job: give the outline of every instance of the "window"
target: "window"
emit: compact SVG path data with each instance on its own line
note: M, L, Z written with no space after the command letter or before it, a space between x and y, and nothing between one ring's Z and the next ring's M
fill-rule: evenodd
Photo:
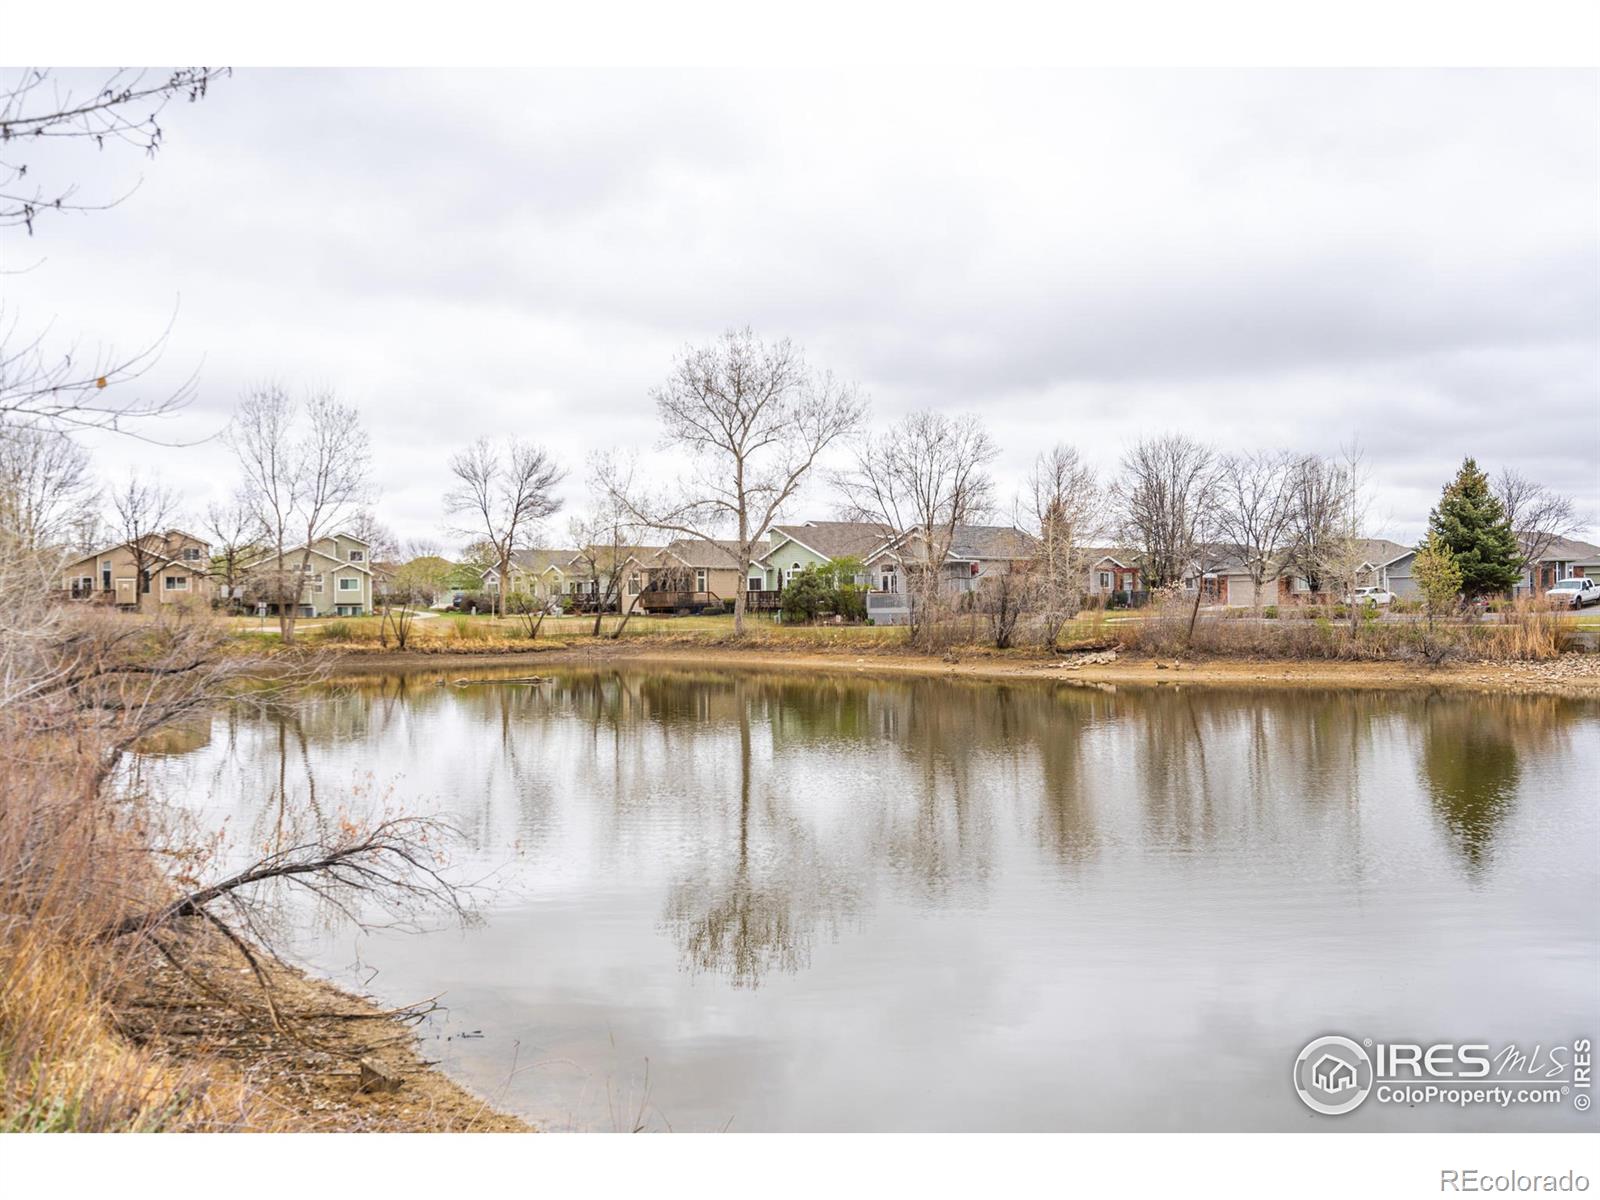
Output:
M356 591L360 589L361 583L360 578L342 577L338 581L338 587L340 591Z
M314 593L321 593L323 590L323 574L319 572L310 575L310 590Z
M1102 590L1109 590L1111 585L1111 576L1109 572L1100 572L1099 581L1099 585Z
M641 591L641 578L639 572L633 572L629 578L629 593L636 594Z
M707 569L696 569L695 574L695 590L698 592L704 592L708 590Z
M183 547L182 557L184 561L198 561L201 557L201 552L198 547L190 546Z
M188 590L189 582L187 577L169 575L164 577L164 589L167 591L183 591Z
M364 551L357 549L351 549L349 552L349 561L353 563L359 563L364 561Z
M748 580L748 585L747 590L752 591L760 591L764 590L764 579L759 576L750 576Z

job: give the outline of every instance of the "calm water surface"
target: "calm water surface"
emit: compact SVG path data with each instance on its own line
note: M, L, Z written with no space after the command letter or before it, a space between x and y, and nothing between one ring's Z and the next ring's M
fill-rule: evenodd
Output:
M307 909L290 912L294 950L317 969L397 1004L442 992L450 1010L423 1028L427 1053L469 1086L550 1128L835 1130L1595 1128L1594 1113L1363 1108L1338 1120L1311 1115L1290 1090L1294 1053L1315 1034L1550 1044L1600 1034L1600 706L1563 700L1412 693L1251 692L842 679L660 670L561 672L536 685L479 677L460 687L417 676L328 689L278 712L224 712L186 744L141 764L150 780L246 845L288 813L393 806L445 816L468 835L453 861L461 877L491 875L484 924L465 930L367 934Z

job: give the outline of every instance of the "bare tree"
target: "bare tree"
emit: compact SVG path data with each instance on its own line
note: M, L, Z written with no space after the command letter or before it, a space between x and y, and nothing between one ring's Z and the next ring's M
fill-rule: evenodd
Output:
M636 559L638 527L623 504L616 500L611 489L617 478L611 455L597 454L590 457L589 476L596 484L589 513L573 518L569 526L569 534L578 551L578 560L588 577L596 607L592 636L600 636L603 613L614 604L621 618L611 636L618 639L633 614L640 597L638 592L630 593L626 586L629 576L640 567Z
M137 473L130 473L126 483L111 491L111 502L117 535L132 557L134 570L135 608L142 611L160 564L166 562L167 534L175 519L179 500L174 492L160 484L142 481Z
M159 118L166 104L178 96L195 103L204 97L215 80L230 71L226 68L188 67L161 74L120 69L101 76L90 86L68 88L51 70L25 69L0 83L0 144L6 157L0 159L0 226L24 226L31 236L36 218L42 213L100 210L114 206L122 197L91 203L78 201L76 184L45 185L21 148L64 139L89 140L102 150L108 142L126 144L154 158L165 137Z
M901 534L900 555L907 560L912 641L923 641L940 606L942 570L959 527L978 521L989 509L993 483L987 469L998 451L976 416L951 417L936 411L912 412L882 434L865 436L856 446L855 467L836 476L848 512L855 518L883 522Z
M1281 561L1293 510L1296 458L1283 450L1231 455L1222 460L1219 481L1220 495L1216 521L1219 537L1245 568L1252 582L1252 609L1259 617L1263 604L1262 590L1266 577Z
M1575 533L1582 526L1571 498L1560 494L1510 468L1503 468L1495 480L1494 489L1504 508L1511 527L1517 537L1522 555L1528 564L1537 564L1555 543Z
M615 483L611 492L627 516L640 526L709 541L731 527L741 575L824 450L859 427L865 409L855 387L809 367L801 350L786 339L766 344L747 328L728 332L709 345L684 349L665 383L652 392L666 443L689 453L692 465L668 497L651 497ZM734 632L742 635L747 601L742 585L735 593Z
M436 554L434 547L424 542L413 542L408 548L408 561L398 565L376 594L380 618L380 640L385 646L392 631L398 649L406 650L418 609L433 602L434 596L446 586L450 564Z
M299 604L307 583L313 544L336 530L367 498L369 474L368 438L353 407L342 404L331 392L316 393L297 404L280 385L267 384L252 390L240 403L229 438L242 470L245 495L260 525L267 553L252 570L254 580L277 607L280 632L285 643L292 643Z
M75 183L46 184L26 149L62 139L86 139L103 148L108 142L130 145L153 157L163 140L160 112L172 97L200 100L223 70L208 68L185 68L155 76L121 70L101 76L93 87L69 88L49 71L30 69L0 75L0 227L24 226L31 236L36 218L45 213L105 209L120 203L121 196L90 203L77 201ZM61 351L48 347L49 329L21 334L16 316L0 309L0 421L44 428L103 428L130 433L129 423L170 414L185 406L193 394L193 377L168 394L149 397L137 394L131 386L157 363L167 335L131 355L106 348L90 356L74 346Z
M1287 535L1286 565L1305 582L1312 596L1320 596L1339 581L1327 579L1327 559L1338 538L1345 498L1346 481L1337 463L1317 455L1303 455L1293 464Z
M1218 463L1213 449L1182 434L1170 433L1140 440L1125 453L1113 495L1118 509L1117 521L1122 537L1141 552L1143 572L1152 589L1171 587L1182 582L1201 549L1214 536L1219 508Z
M362 508L344 524L344 530L368 544L368 562L392 562L400 556L401 550L399 539L389 527L381 522L371 508Z
M79 516L92 511L96 497L87 450L64 434L49 428L9 427L0 424L0 536L24 552L35 552L77 540Z
M1285 561L1306 580L1312 593L1332 602L1341 593L1353 598L1367 556L1365 538L1370 506L1369 473L1360 448L1347 447L1335 458L1301 457L1293 472L1294 485L1289 522L1289 551ZM1359 622L1358 605L1349 604L1350 629L1353 636Z
M459 529L464 536L481 536L497 567L500 583L497 593L498 616L505 617L513 558L518 550L528 547L541 522L558 511L561 504L554 491L565 475L541 447L518 440L510 441L504 453L487 438L480 438L451 458L450 468L458 483L445 497L447 512L468 517L472 524Z
M1028 503L1039 546L1031 570L1043 621L1043 641L1048 648L1055 649L1063 627L1077 612L1086 587L1090 544L1104 535L1107 522L1105 496L1092 469L1073 447L1060 443L1037 457L1030 477Z
M241 596L245 564L258 556L262 537L260 518L247 493L239 491L224 503L211 502L201 523L212 543L212 573L221 585L223 597L232 602Z

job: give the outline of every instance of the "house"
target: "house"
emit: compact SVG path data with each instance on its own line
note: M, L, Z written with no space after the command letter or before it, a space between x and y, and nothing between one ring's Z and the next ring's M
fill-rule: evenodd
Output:
M959 605L987 581L1005 575L1032 560L1037 550L1037 538L1013 526L961 525L954 530L942 562L937 565L939 593ZM921 531L913 529L890 540L865 558L869 585L867 604L869 618L878 624L908 624L915 577L928 568L929 544Z
M1258 595L1250 566L1234 548L1223 545L1205 546L1184 573L1183 587L1189 593L1200 587L1202 603L1231 607L1255 607ZM1415 551L1389 539L1364 538L1349 542L1348 553L1354 563L1355 587L1388 586L1392 568L1395 595L1405 597L1402 586L1409 586L1409 557ZM1266 564L1260 587L1260 605L1289 604L1331 594L1342 597L1350 586L1348 578L1322 581L1318 589L1302 574L1287 567L1288 552L1279 549Z
M71 600L94 601L123 608L141 608L148 602L143 598L154 595L154 604L192 602L209 604L213 596L209 542L181 530L173 529L161 534L150 534L139 539L137 551L134 543L125 541L102 548L63 567L62 590Z
M639 545L624 546L595 546L575 551L562 568L562 585L558 590L561 595L574 597L574 607L591 612L602 605L606 611L626 612L634 609L649 584L650 573L662 551L662 547ZM616 594L606 595L613 589Z
M1513 596L1541 596L1562 579L1577 577L1600 577L1600 546L1574 539L1556 539L1530 557L1528 549L1530 539L1524 534L1518 536L1525 556L1529 557L1521 578L1513 587ZM1379 566L1373 582L1386 588L1400 599L1421 599L1421 592L1411 574L1417 548L1399 548L1399 553Z
M308 547L303 544L284 551L283 570L304 573L295 612L302 617L352 616L367 615L373 611L373 574L368 558L368 542L342 531L316 540ZM278 614L277 555L273 552L259 557L244 566L244 602L262 616Z
M646 611L696 612L721 609L733 603L738 592L764 567L759 562L741 563L738 542L724 539L683 538L673 542L655 552L646 564L646 586L641 595L640 606Z
M1108 600L1116 595L1130 602L1134 594L1142 591L1142 576L1138 563L1138 551L1121 547L1089 547L1082 552L1088 563L1086 571L1085 594L1093 600Z
M823 568L832 562L847 558L859 559L864 566L849 583L868 588L870 574L865 565L872 555L895 538L895 531L888 525L877 522L838 521L809 521L802 524L775 526L771 532L768 549L751 568L746 601L755 609L777 609L782 589L794 578L808 568Z
M510 593L548 598L567 593L574 561L579 557L579 552L572 548L531 548L517 551L513 554L509 573L511 577ZM482 573L482 588L487 593L498 594L500 583L498 565L487 567Z
M1564 538L1555 540L1538 552L1536 557L1531 556L1521 579L1514 588L1515 596L1542 595L1557 583L1567 578L1580 577L1600 577L1600 546L1577 540ZM1529 538L1525 535L1519 535L1524 555L1528 557Z

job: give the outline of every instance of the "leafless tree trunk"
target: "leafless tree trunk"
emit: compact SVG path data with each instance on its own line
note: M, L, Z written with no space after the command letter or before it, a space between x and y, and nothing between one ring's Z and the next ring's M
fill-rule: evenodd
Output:
M1059 444L1037 457L1029 482L1030 513L1038 539L1038 549L1032 568L1043 621L1043 640L1047 648L1055 649L1063 627L1076 614L1087 584L1089 544L1103 535L1106 527L1105 497L1092 469L1084 462L1075 447Z
M673 367L667 382L652 392L667 443L687 451L694 463L669 497L651 497L614 484L613 495L629 518L643 527L710 541L731 525L742 578L784 508L828 446L859 428L865 408L854 387L808 367L803 352L786 339L766 344L747 328L729 332L707 346L686 348ZM746 608L745 586L735 592L734 632L742 635Z
M1212 449L1181 434L1165 434L1139 441L1124 454L1113 494L1118 508L1117 523L1124 540L1141 550L1144 574L1152 590L1181 583L1201 544L1212 535L1219 507L1218 466Z
M1359 627L1360 613L1354 598L1364 557L1363 542L1370 504L1367 471L1361 451L1353 447L1342 450L1337 458L1303 457L1295 468L1288 529L1290 549L1286 561L1305 578L1313 593L1331 604L1339 594L1331 585L1338 584L1350 600L1348 620L1352 637Z
M993 486L987 467L998 451L976 417L951 417L936 411L911 413L882 434L867 436L857 444L854 468L835 476L847 509L855 518L885 523L902 534L899 552L908 565L912 642L924 642L940 607L942 570L959 527L977 522L988 510Z
M591 635L597 637L601 634L603 615L614 603L621 618L617 632L631 616L633 602L624 602L627 577L635 565L634 552L638 532L623 506L613 499L606 481L612 477L603 473L607 457L598 455L591 459L591 477L596 483L593 507L588 514L573 519L569 527L570 535L578 550L578 557L587 575L596 607Z
M1272 451L1228 456L1222 461L1219 481L1220 497L1217 513L1218 535L1242 564L1252 580L1252 612L1259 618L1263 608L1262 588L1269 571L1281 561L1292 512L1295 458L1286 452Z
M112 491L111 498L118 537L125 543L134 564L135 610L143 611L160 562L165 561L166 535L174 522L178 506L176 494L159 484L141 481L137 473L132 473L124 485Z
M498 616L505 617L513 559L517 551L526 547L541 522L559 510L560 502L553 492L565 475L542 448L519 440L510 441L504 455L488 438L481 438L451 458L450 468L458 483L444 498L448 513L467 516L474 524L460 529L464 536L482 536L494 557L500 581L497 593Z
M369 445L355 408L340 403L331 392L316 393L299 405L279 385L271 384L256 388L240 403L229 438L243 473L244 492L262 530L268 556L255 571L266 574L267 592L277 605L280 632L285 643L292 643L301 595L306 588L313 544L331 533L366 499L369 483Z

